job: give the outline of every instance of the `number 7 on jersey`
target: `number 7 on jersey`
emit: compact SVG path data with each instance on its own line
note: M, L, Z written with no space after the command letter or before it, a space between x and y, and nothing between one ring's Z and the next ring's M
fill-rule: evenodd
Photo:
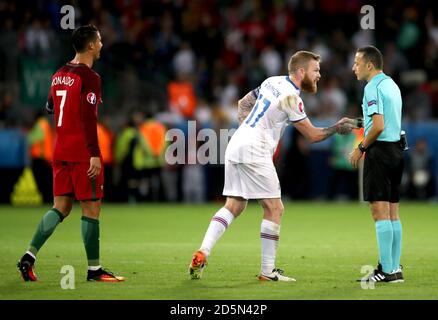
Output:
M61 96L60 111L59 117L57 125L59 127L63 126L62 125L63 110L65 103L67 92L67 90L56 90L56 96Z

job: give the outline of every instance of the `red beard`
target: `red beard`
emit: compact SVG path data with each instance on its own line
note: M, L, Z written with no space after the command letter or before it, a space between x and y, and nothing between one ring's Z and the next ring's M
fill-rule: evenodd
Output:
M316 82L311 81L307 74L306 74L303 79L301 85L301 89L306 92L312 93L316 93L317 91L317 87Z

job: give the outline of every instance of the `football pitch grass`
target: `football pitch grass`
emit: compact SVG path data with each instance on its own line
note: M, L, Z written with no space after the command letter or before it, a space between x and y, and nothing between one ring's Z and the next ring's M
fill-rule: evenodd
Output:
M201 205L163 204L122 205L104 204L101 217L101 264L128 279L123 283L91 283L86 281L86 258L80 231L80 206L76 203L69 218L59 225L55 232L39 253L35 269L40 281L32 283L23 282L16 268L17 261L27 246L40 219L49 207L29 208L0 207L0 300L15 299L73 299L78 300L101 299L190 300L205 299L209 300L238 299L248 300L347 299L438 299L438 208L437 204L413 203L402 203L403 243L402 263L404 267L405 283L376 284L375 289L363 289L355 280L364 276L361 272L362 265L377 265L377 246L374 226L367 206L354 203L286 203L277 255L277 267L284 269L287 274L297 279L296 283L260 282L256 278L260 265L260 234L261 208L252 202L242 216L235 220L213 250L201 280L189 280L188 267L192 254L199 246L212 216L222 203ZM63 265L72 265L75 271L75 289L62 289L60 283L64 274L60 273Z

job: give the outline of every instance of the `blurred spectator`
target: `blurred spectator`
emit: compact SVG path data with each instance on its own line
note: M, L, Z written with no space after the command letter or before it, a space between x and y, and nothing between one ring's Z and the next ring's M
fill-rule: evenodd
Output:
M369 45L375 45L375 43L374 30L370 29L359 29L359 30L355 32L352 38L352 42L355 48L358 48L363 47Z
M39 53L46 55L50 52L53 44L52 39L53 35L49 28L49 20L43 20L35 17L30 26L26 31L25 36L25 42L27 51L32 55L35 55Z
M205 170L204 166L199 163L197 157L197 152L201 144L196 139L196 137L188 136L188 139L193 139L192 141L188 141L188 143L197 146L196 148L187 148L187 161L189 162L182 167L182 189L183 201L187 203L200 203L206 201L205 193L206 189L205 176Z
M105 199L112 201L114 200L114 192L113 165L114 167L113 155L114 151L113 150L114 135L107 124L108 120L102 120L97 123L97 131L99 146L102 156L103 161L104 179L104 189Z
M432 110L431 97L428 92L424 90L425 88L421 86L416 86L414 90L407 95L404 100L404 110L406 110L406 114L411 120L416 121L422 121L426 120L430 118L432 114Z
M212 159L214 163L208 164L207 168L207 200L222 201L223 199L222 195L224 179L224 164L225 150L229 140L230 136L221 135L221 130L230 127L231 121L229 114L222 108L220 104L214 103L212 109L212 128L214 131L217 138L215 146L216 148L216 158Z
M155 46L156 50L155 55L155 60L158 65L158 71L165 76L169 77L172 73L172 63L171 65L172 58L180 45L180 38L174 31L174 20L170 12L165 12L159 21L160 21L160 28L155 37Z
M353 148L355 148L360 141L354 133L346 135L334 135L332 140L331 149L330 165L332 169L332 176L329 185L329 192L328 197L329 199L344 200L352 200L357 199L358 189L358 172L352 166L349 158L349 154Z
M35 116L33 125L27 135L31 162L31 167L36 184L42 196L43 203L53 203L53 185L52 166L51 166L54 144L54 133L51 124L43 113L39 112Z
M417 140L413 149L409 155L408 169L410 180L411 197L415 199L425 200L433 195L433 188L434 186L433 177L431 173L432 165L432 156L429 149L426 139L421 138Z
M407 50L415 47L420 37L420 30L418 24L418 13L416 8L412 7L407 7L403 13L403 20L397 39L397 46L403 50Z
M198 101L198 103L195 114L195 120L197 121L197 125L198 125L203 128L206 127L211 127L212 125L212 112L211 107L206 99L200 98Z
M298 130L291 130L292 138L290 147L286 151L284 163L285 163L287 167L283 176L282 189L285 193L285 195L292 199L308 199L310 195L310 178L309 157L310 151L309 144L307 141ZM294 168L294 170L287 169L289 168Z
M184 74L193 75L196 69L196 57L188 41L183 41L179 49L176 53L173 59L174 74L178 74L180 73Z
M321 92L321 100L324 104L325 108L324 113L326 117L339 118L346 112L347 98L344 91L340 89L339 80L335 77L330 77L326 82L325 86Z
M5 82L9 82L9 89L13 84L14 82L18 80L18 67L20 50L19 49L19 35L17 31L14 27L13 17L7 15L0 25L0 59L3 63L0 64L0 83ZM1 17L0 21L3 20Z
M398 51L394 42L387 42L384 47L383 53L385 73L392 77L398 76L402 72L408 69L409 64L405 56Z
M249 2L250 7L248 7L248 10L245 15L245 20L240 24L240 29L246 37L247 36L250 45L255 48L256 51L259 52L265 47L266 43L267 36L269 35L269 25L265 23L267 16L263 9L261 0L256 0Z
M224 113L229 120L226 124L226 126L221 128L228 128L229 125L233 126L238 126L237 119L237 102L239 99L239 89L238 76L235 74L229 74L225 87L218 88L216 95L217 99L219 102L220 109L222 109Z
M12 94L8 93L2 93L0 99L0 128L11 127L16 125L15 116L15 111L13 101Z
M25 134L19 129L8 129L4 130L0 130L0 175L1 179L0 188L0 203L10 203L11 199L10 197L19 178L22 174L25 167L28 166L28 152Z
M169 104L171 111L176 113L187 119L191 119L194 115L196 108L197 99L194 90L192 83L188 79L186 74L178 74L178 80L169 82L168 86L168 90Z
M280 74L283 64L283 62L280 55L275 49L273 45L269 44L262 51L260 57L260 63L267 77L268 77Z
M290 36L293 32L296 27L296 23L294 15L294 10L291 10L290 5L287 1L273 1L273 9L269 20L271 25L270 27L273 32L275 44L282 45L288 40Z
M133 151L133 164L137 171L141 172L141 179L139 188L141 199L157 202L163 200L162 168L163 168L165 161L165 147L166 149L165 135L166 131L165 126L158 121L150 117L148 117L138 128L138 132L139 140Z
M118 200L123 201L135 202L138 198L138 188L139 182L138 182L140 174L134 166L133 157L134 149L138 141L138 133L136 128L143 120L143 113L136 111L129 115L129 119L117 137L115 147L115 156L116 162L120 171L120 178L117 189L118 190L117 195Z

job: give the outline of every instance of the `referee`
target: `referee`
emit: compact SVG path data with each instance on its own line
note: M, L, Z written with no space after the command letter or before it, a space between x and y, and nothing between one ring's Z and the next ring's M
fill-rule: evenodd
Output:
M352 70L359 81L367 81L362 102L363 118L363 124L365 132L365 138L350 154L350 162L356 169L361 158L366 153L364 164L364 199L370 203L371 211L375 224L379 253L379 262L377 268L367 281L376 282L404 282L400 263L402 236L402 227L399 216L400 184L404 165L402 152L403 148L401 140L401 125L402 103L400 89L392 79L383 73L383 58L381 52L373 46L366 46L357 50Z

